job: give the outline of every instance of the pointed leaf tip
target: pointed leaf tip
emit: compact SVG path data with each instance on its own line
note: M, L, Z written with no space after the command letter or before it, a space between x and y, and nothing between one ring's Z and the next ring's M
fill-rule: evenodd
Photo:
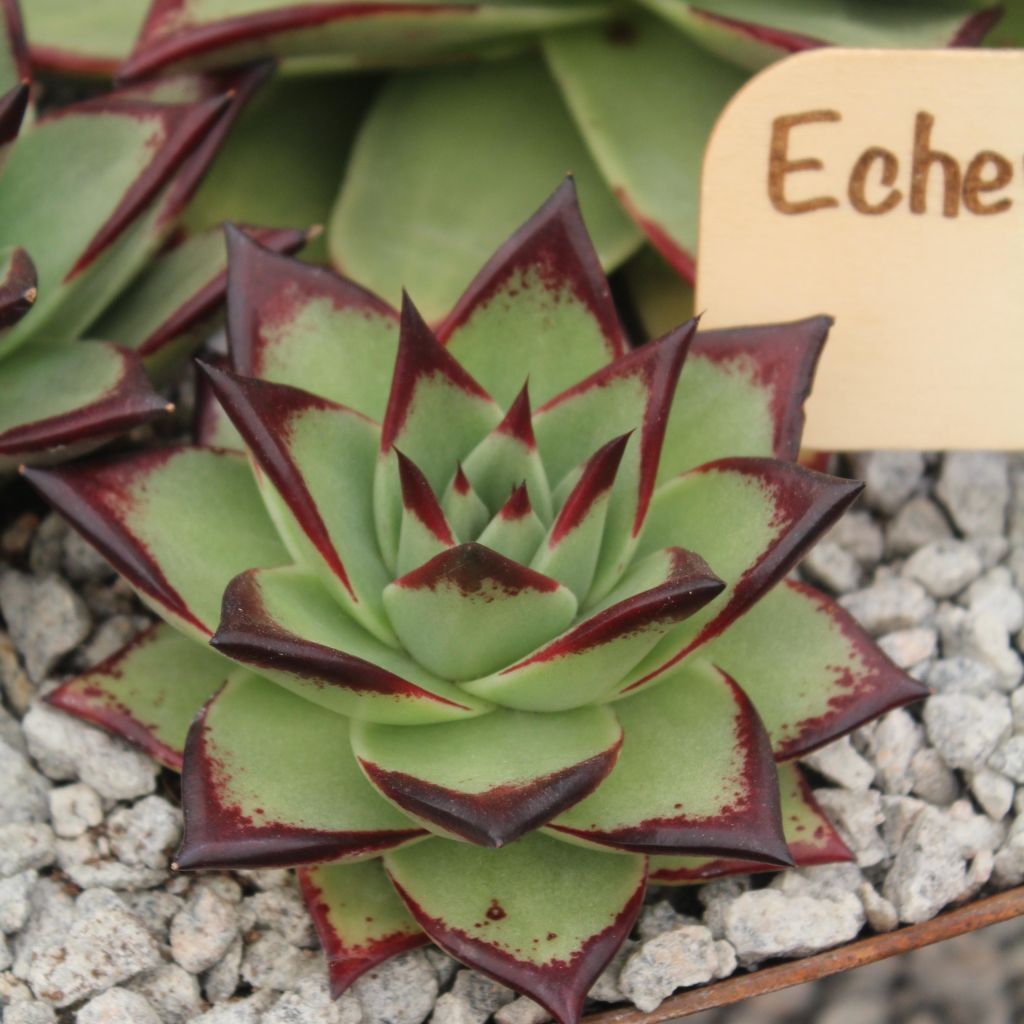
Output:
M532 508L527 487L525 481L515 487L504 505L499 512L499 516L504 520L515 521L526 517L532 512Z
M398 464L404 507L411 513L442 543L451 546L456 543L437 498L424 475L411 459L395 448Z
M596 502L612 488L627 444L633 431L618 436L601 447L585 464L581 477L565 501L552 528L548 541L549 547L555 547L580 525L590 512Z
M532 415L527 382L525 383L509 408L504 418L495 430L511 437L531 449L537 447L532 426Z

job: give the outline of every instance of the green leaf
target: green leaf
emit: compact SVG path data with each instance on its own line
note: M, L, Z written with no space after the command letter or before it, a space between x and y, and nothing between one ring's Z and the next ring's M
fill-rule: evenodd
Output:
M746 78L733 66L713 56L680 33L668 30L661 19L637 12L617 20L613 25L587 26L546 36L543 51L576 123L608 184L648 239L678 274L690 281L694 279L700 175L706 139L724 106Z
M410 914L391 883L379 859L358 862L319 865L299 869L298 876L300 887L326 957L332 998L338 998L361 975L394 955L417 947L429 941Z
M464 690L506 706L531 711L550 712L584 705L606 696L675 623L694 613L719 593L723 585L698 555L679 549L666 549L638 562L594 614L521 661L490 676L463 684Z
M708 852L730 857L751 857L781 864L789 863L781 816L777 775L768 736L749 700L731 678L708 663L697 660L674 669L668 682L614 705L625 733L621 753L609 776L595 792L551 822L549 829L572 841L648 854L697 854Z
M562 1024L576 1024L588 990L629 933L642 903L646 870L644 857L606 854L575 848L535 833L497 851L432 839L385 856L385 867L416 920L435 943L462 962L498 980L540 1003Z
M393 302L406 287L431 323L445 315L499 245L538 208L556 182L568 172L574 174L588 228L604 267L613 268L636 248L640 236L605 184L582 143L554 84L539 59L500 62L396 76L381 90L361 130L329 229L328 244L334 263ZM519 372L505 385L514 392L523 382Z
M676 0L639 0L694 37L702 46L752 71L791 53L826 45L911 48L974 44L991 24L991 14L964 0L929 0L908 4L880 4L871 0L776 0L769 6L758 0L702 0L697 5Z
M692 320L658 340L633 351L601 369L545 404L534 417L534 427L542 459L557 494L562 480L611 439L636 431L636 437L628 446L618 469L610 500L600 554L588 601L600 600L616 584L632 557L646 517L655 481L668 412L686 353L697 324Z
M559 633L571 622L578 606L572 593L551 579L473 542L448 549L421 567L389 584L384 592L384 606L402 645L417 661L441 677L454 680L475 679L509 664Z
M289 558L267 516L244 455L182 445L62 468L26 470L26 477L71 524L100 551L154 609L168 621L204 642L211 636L220 614L221 599L229 580L248 567L281 564Z
M391 578L381 559L375 543L372 485L381 433L376 423L348 408L293 387L228 373L207 365L204 369L221 403L240 432L258 466L257 480L269 513L294 559L314 571L341 605L360 624L385 643L395 643L381 604L381 591Z
M479 537L479 543L514 561L527 564L536 551L544 536L544 527L530 504L527 487L524 482L514 489L505 504L481 533Z
M196 714L226 680L233 667L224 658L166 624L159 623L147 629L126 646L84 674L61 684L45 698L50 704L124 738L167 767L180 772L187 733Z
M491 512L498 513L515 487L524 482L532 505L544 521L551 521L552 503L550 486L538 452L532 426L528 385L524 384L518 395L512 402L504 418L460 463L473 489Z
M417 665L408 655L382 643L347 616L314 574L294 567L245 573L230 583L224 596L224 613L212 646L233 659L251 667L300 696L334 712L384 723L420 725L479 715L491 709L487 703L475 699Z
M113 341L138 351L152 377L167 380L181 363L212 331L212 323L219 314L225 291L227 258L222 229L218 228L186 238L157 256L131 285L103 314L90 330L91 335ZM254 228L249 230L261 243L276 249L293 250L303 245L304 234L293 229L276 231Z
M481 3L470 0L416 0L396 6L389 0L372 0L357 7L304 0L264 0L256 5L250 0L173 0L169 3L155 3L143 27L136 49L120 72L125 78L142 77L167 68L225 66L260 57L286 57L288 69L315 73L358 67L400 66L453 56L466 56L498 47L499 52L513 42L544 30L591 20L605 14L605 8L588 0L560 0L556 3L497 0Z
M394 310L361 287L328 271L270 251L234 227L228 227L228 331L233 369L241 374L299 387L360 412L379 422L384 418L398 345L398 315Z
M353 77L297 79L279 74L261 88L241 112L216 160L184 213L183 225L193 232L218 227L223 221L283 228L308 228L326 223L341 181L357 128L370 97L369 82ZM326 263L326 242L322 234L304 252L302 258Z
M777 758L802 756L890 709L927 696L928 690L890 661L847 612L831 599L804 584L787 579L760 600L747 613L704 649L705 656L737 679L753 701L768 729Z
M452 481L445 493L442 502L442 509L458 540L465 542L477 539L488 523L490 513L473 488L459 463Z
M380 455L374 480L374 510L378 543L387 566L395 568L403 506L398 461L392 449L398 449L418 466L436 495L441 492L457 472L460 459L502 421L501 411L491 398L436 339L406 295L403 301L399 346L390 393L381 431Z
M103 342L80 342L52 349L24 348L0 362L0 392L5 397L0 405L0 462L14 465L44 460L60 448L62 457L94 447L117 434L164 414L170 408L164 399L154 392L136 354Z
M505 242L476 277L440 327L439 337L467 369L503 404L512 403L517 378L528 378L536 400L543 403L628 350L607 282L582 219L572 179L567 179L526 223Z
M23 6L33 65L46 71L71 75L112 76L129 53L142 25L150 0L90 0L86 3L68 5L64 0L25 0Z
M637 555L672 542L701 553L727 585L721 595L663 639L631 673L619 693L628 694L658 679L672 665L728 628L799 561L804 554L838 519L863 488L859 483L816 473L787 462L760 458L729 458L710 463L662 484L655 492Z
M784 833L790 856L796 867L807 867L853 860L852 855L816 801L798 766L794 764L777 765ZM657 884L675 885L696 883L729 875L778 870L778 864L719 857L701 857L685 856L675 857L655 856L650 859L651 881Z
M536 829L593 791L613 768L623 736L615 715L605 707L591 707L558 713L539 715L502 709L469 721L410 728L356 722L352 735L354 753L368 778L389 801L437 835L499 848Z
M179 868L288 866L334 860L360 860L419 838L422 833L387 803L365 779L350 749L348 720L293 695L268 680L245 672L235 673L192 724L186 745L182 783L182 802L185 815L184 838L175 860Z
M396 449L402 493L403 509L397 559L397 566L399 574L405 574L456 544L456 540L434 493L426 479L414 463Z
M770 456L791 461L798 457L804 421L803 403L810 391L816 365L832 322L830 318L822 316L789 323L699 332L692 343L672 405L658 476L658 483L719 458L739 456Z
M98 313L95 304L105 302L111 277L120 284L136 269L169 227L144 218L178 167L215 124L225 105L221 97L183 105L147 104L114 96L85 101L50 113L21 134L9 157L0 192L0 245L31 244L38 275L40 296L31 315L6 335L1 344L9 352L32 337L66 341Z

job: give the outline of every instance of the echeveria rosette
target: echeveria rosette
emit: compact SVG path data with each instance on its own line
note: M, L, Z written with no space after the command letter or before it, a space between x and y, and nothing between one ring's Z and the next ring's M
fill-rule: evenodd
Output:
M647 262L655 250L674 272L655 285L647 273L636 288L638 305L652 292L671 301L687 294L677 275L692 281L699 176L705 140L718 114L751 72L789 54L825 45L880 47L935 47L977 44L1000 14L987 0L655 0L609 3L598 0L472 0L357 3L327 0L92 0L69 15L63 0L35 0L28 20L33 59L52 71L117 73L126 78L230 67L259 56L279 58L283 72L233 136L195 216L229 217L265 224L327 222L326 246L334 265L394 303L407 286L429 320L446 312L490 252L545 196L555 175L575 174L587 220L605 269L613 269L642 245ZM399 68L369 101L357 74L369 68ZM445 188L437 187L437 167L443 167Z
M449 316L432 330L407 298L400 312L332 272L271 253L237 231L230 232L228 298L231 368L204 368L226 419L206 418L222 447L181 446L27 475L165 619L123 651L50 695L52 703L125 736L183 774L184 831L179 867L298 865L338 991L384 957L427 941L542 1002L560 1022L577 1019L588 987L631 929L649 875L670 885L732 872L845 859L849 854L814 802L792 760L922 692L830 599L785 576L854 498L859 485L796 466L804 400L829 321L821 317L790 324L697 333L693 320L640 349L629 349L568 181L489 261Z
M146 372L159 374L200 340L191 330L214 311L223 295L226 254L220 231L192 236L157 256L243 103L259 82L260 73L184 77L147 87L121 90L38 115L30 107L29 68L17 5L8 0L0 7L3 34L0 62L0 374L0 476L22 463L57 461L81 452L164 412L168 403L153 391ZM256 231L261 240L279 248L299 245L303 235L294 231Z

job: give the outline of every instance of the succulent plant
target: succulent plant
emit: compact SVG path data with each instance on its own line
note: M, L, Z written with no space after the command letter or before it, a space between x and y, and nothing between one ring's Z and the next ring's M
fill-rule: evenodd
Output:
M694 320L635 350L628 347L569 181L494 255L434 333L407 297L400 311L334 273L268 251L236 230L229 237L228 322L232 368L204 367L222 416L203 417L209 446L184 445L26 473L31 481L124 576L163 620L114 657L50 694L52 704L123 735L183 774L184 835L179 868L296 865L327 952L336 993L383 958L426 941L540 1001L563 1023L577 1019L587 990L632 927L648 877L667 883L849 856L800 777L793 759L925 691L887 659L837 604L786 574L858 494L859 486L794 464L812 373L829 319L697 333Z
M0 477L22 462L53 461L80 452L165 411L167 402L152 390L146 371L158 373L200 340L191 330L217 307L223 294L227 253L219 230L194 235L153 258L177 225L179 215L257 79L256 71L227 77L191 76L97 97L38 115L31 108L29 72L17 6L8 0L0 8L0 145L3 161L0 199ZM257 231L258 238L280 248L298 246L303 236L294 230Z
M939 46L977 43L999 14L986 0L782 0L640 0L612 4L595 0L375 3L227 0L94 0L69 17L63 0L33 0L29 23L34 55L44 67L68 71L114 71L131 78L188 69L222 68L258 57L281 58L285 73L241 121L196 213L266 224L328 223L324 249L334 265L394 303L407 286L427 319L442 317L495 246L546 196L551 181L570 170L576 177L589 229L607 271L652 246L682 279L693 280L698 181L705 140L717 115L751 71L788 54L829 43L850 46ZM352 72L399 67L367 104L365 82L352 82ZM686 298L680 279L668 274L660 291ZM649 273L641 274L644 295L654 287ZM314 85L295 81L300 74L320 76ZM440 63L429 71L407 71L410 66Z

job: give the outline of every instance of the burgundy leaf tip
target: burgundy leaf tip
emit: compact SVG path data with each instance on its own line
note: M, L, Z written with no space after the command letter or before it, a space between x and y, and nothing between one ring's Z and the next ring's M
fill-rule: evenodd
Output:
M525 481L515 487L504 505L499 512L500 519L507 521L517 521L527 517L531 514L532 510L527 487Z
M404 507L420 521L440 542L450 545L456 544L442 510L426 478L413 461L406 456L399 449L395 448L398 464Z
M30 91L28 82L22 82L0 97L0 145L4 145L13 140L17 135L27 107Z
M435 590L440 587L454 587L466 596L480 593L490 585L510 596L529 590L549 593L558 589L559 585L557 581L518 563L481 544L467 543L451 548L437 555L423 565L395 581L395 585L411 590L418 589Z
M627 444L633 432L627 432L609 441L590 457L583 469L581 477L563 504L550 535L549 546L554 547L582 523L597 501L612 488Z
M453 488L457 494L464 496L469 494L472 490L472 486L465 473L461 461L457 465L457 467L453 483Z
M36 268L24 248L18 247L12 252L8 273L0 284L0 329L11 326L23 317L33 305L38 295Z
M498 433L502 433L515 439L530 449L534 449L536 445L532 424L532 416L528 390L528 383L524 383L523 387L509 408L503 420L496 429Z

